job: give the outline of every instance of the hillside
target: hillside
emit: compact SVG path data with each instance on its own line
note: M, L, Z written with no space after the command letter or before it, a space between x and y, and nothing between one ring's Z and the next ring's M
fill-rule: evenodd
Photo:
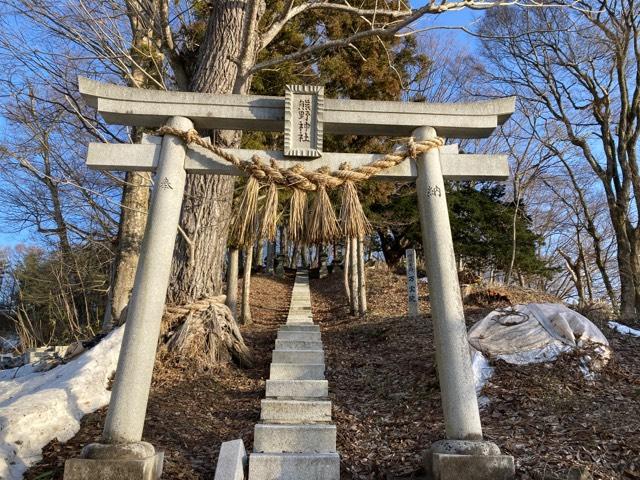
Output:
M349 317L339 277L311 281L314 318L321 324L327 356L327 373L338 431L338 449L342 458L342 479L377 479L420 478L420 452L443 434L443 427L434 361L427 295L421 295L422 318L410 319L406 315L404 278L384 271L368 270L369 314L364 318ZM593 383L585 380L577 369L578 359L567 354L554 364L517 367L498 361L495 375L482 393L488 400L481 413L486 438L498 444L505 452L515 456L518 467L517 478L545 480L589 477L569 476L571 469L588 468L595 479L640 479L640 367L636 360L640 339L618 334L599 324L614 349L613 360ZM201 373L187 365L157 363L144 438L165 451L165 479L197 479L212 478L220 442L241 437L250 450L254 426L258 419L276 328L286 315L291 282L257 275L253 281L252 305L255 324L242 328L245 339L256 355L256 365L251 370L228 366ZM80 432L68 444L50 443L44 453L44 459L27 473L26 479L61 479L64 460L77 455L83 444L99 439L105 409L85 417ZM504 295L465 307L470 325L492 310L491 300L504 304ZM547 300L523 291L529 300Z

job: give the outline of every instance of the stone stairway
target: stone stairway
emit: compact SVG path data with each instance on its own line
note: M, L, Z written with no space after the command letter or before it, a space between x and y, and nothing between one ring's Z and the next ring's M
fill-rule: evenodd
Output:
M256 425L254 435L254 450L249 459L249 480L340 480L340 461L336 449L336 426L331 423L331 403L328 399L328 383L324 376L325 369L323 348L319 326L313 324L308 276L307 272L297 271L287 323L279 329L273 354L269 378L266 383L266 399L262 400L260 423Z

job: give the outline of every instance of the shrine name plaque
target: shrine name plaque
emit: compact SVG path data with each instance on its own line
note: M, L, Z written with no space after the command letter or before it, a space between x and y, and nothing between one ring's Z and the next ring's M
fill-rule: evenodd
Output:
M284 153L287 156L318 158L322 155L323 134L323 120L324 88L320 86L288 85L285 91L285 132Z

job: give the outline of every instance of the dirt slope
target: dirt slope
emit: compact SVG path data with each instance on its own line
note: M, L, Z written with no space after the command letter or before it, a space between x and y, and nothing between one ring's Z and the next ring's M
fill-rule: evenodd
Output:
M338 276L312 282L313 313L322 328L335 421L338 426L338 446L342 459L343 479L378 479L421 478L420 453L432 442L440 438L444 430L432 346L432 332L425 291L421 297L422 318L406 318L405 286L403 277L371 269L368 273L370 314L365 318L349 317ZM543 366L514 367L499 362L493 381L484 389L490 403L481 412L486 437L517 458L519 479L567 479L570 468L587 467L596 479L640 479L640 339L621 336L603 327L615 351L614 360L595 382L589 383L577 372L577 359L567 356L554 368ZM257 275L253 281L254 325L243 328L243 336L256 355L256 367L244 370L229 365L209 372L196 372L169 365L157 365L144 437L166 453L165 474L166 479L211 479L221 441L242 437L250 450L254 425L257 421L278 323L285 320L289 299L290 281L284 282ZM77 456L82 445L99 439L104 410L85 417L80 433L64 446L53 441L46 449L44 460L28 472L27 479L61 479L64 459ZM471 325L490 310L491 304L467 308L467 319Z

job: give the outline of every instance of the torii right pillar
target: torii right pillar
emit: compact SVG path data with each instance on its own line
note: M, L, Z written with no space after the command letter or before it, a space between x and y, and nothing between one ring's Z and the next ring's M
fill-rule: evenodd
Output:
M439 150L433 149L418 156L416 160L418 202L430 297L436 355L446 433L446 440L435 442L424 454L425 470L435 480L512 480L515 474L514 457L501 454L497 445L483 440L480 418L462 301L458 278ZM412 132L416 142L438 138L435 129L430 127L421 127Z

